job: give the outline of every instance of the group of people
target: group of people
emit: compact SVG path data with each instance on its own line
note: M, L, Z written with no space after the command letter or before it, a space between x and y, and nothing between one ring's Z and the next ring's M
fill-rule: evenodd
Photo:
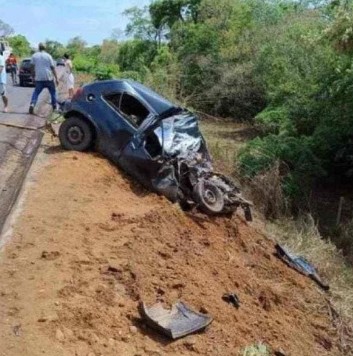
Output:
M45 44L39 43L38 50L31 58L32 66L32 74L34 78L35 86L34 92L33 92L29 108L29 113L33 114L39 95L47 87L51 97L51 104L55 112L57 109L57 98L56 87L59 83L55 63L51 55L46 52ZM6 73L6 64L2 53L0 53L0 94L2 98L4 106L3 112L8 112L8 99L6 91L7 74ZM64 54L64 61L65 71L64 79L69 96L69 98L72 98L74 91L74 87L73 64L68 54ZM11 54L7 61L8 63L10 59L12 65L16 65L17 69L17 62L15 57Z

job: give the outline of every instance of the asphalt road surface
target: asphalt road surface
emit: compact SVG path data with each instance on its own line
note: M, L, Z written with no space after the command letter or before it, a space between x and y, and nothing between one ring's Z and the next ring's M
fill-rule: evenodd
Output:
M10 79L7 86L7 92L9 100L9 113L3 113L3 104L0 98L0 235L7 217L20 191L21 187L42 139L43 133L38 129L45 125L45 119L41 117L27 114L32 93L34 88L25 88L12 86ZM45 116L43 109L41 116Z

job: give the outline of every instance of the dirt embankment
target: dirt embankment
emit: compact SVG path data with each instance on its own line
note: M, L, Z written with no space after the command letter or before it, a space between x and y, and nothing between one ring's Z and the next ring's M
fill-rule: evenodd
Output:
M330 311L324 296L311 281L289 269L273 256L273 244L256 227L247 225L241 215L229 219L185 214L176 206L134 184L104 159L94 155L65 152L49 147L50 156L49 163L38 176L29 194L20 220L15 228L12 241L1 254L0 273L0 355L12 356L63 355L237 355L242 347L262 341L287 355L339 355L337 336L330 317ZM180 299L196 310L206 311L214 317L214 321L205 332L171 342L145 326L139 317L137 306L140 299L150 304L161 301L167 306ZM224 292L236 292L242 304L238 310L222 301Z

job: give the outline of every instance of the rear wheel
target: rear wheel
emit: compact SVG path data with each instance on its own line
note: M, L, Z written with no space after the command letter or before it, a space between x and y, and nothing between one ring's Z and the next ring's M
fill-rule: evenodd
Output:
M84 151L91 147L93 143L93 131L91 127L87 121L78 117L70 117L64 121L60 127L59 132L59 136L60 142L63 147L68 150Z
M222 213L224 206L224 199L223 194L219 188L215 185L207 181L202 181L198 182L194 187L193 192L194 199L199 206L201 210L208 214L213 214Z

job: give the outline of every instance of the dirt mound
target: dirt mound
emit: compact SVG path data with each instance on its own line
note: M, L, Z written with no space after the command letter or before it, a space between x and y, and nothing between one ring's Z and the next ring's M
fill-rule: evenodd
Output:
M241 215L231 218L211 218L202 214L185 214L179 207L133 183L115 167L99 156L58 151L51 159L51 164L44 169L30 193L12 244L7 247L0 270L0 314L5 313L7 324L0 327L0 338L9 351L5 355L41 355L45 349L48 355L237 355L242 348L261 341L286 355L338 355L337 336L330 319L330 310L324 296L311 281L291 270L273 256L275 245L254 226L248 225ZM139 317L137 306L142 299L149 305L159 301L169 306L180 299L197 311L208 312L215 320L205 332L172 342L148 328ZM240 309L235 308L221 299L225 292L235 292L240 298ZM20 324L22 332L20 338L8 330Z

